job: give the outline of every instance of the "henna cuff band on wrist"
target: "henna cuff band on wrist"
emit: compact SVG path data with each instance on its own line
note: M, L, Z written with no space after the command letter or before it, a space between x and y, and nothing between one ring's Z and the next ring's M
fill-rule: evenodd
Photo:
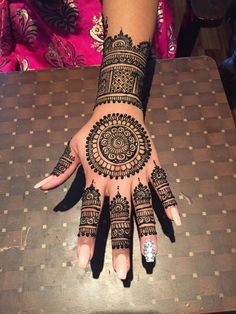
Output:
M147 61L150 54L151 47L150 42L142 42L136 46L133 45L132 38L120 31L120 33L113 37L108 37L104 42L103 55L103 59L100 71L98 86L98 93L95 107L105 103L126 103L131 104L143 110L141 99L143 86L144 77Z

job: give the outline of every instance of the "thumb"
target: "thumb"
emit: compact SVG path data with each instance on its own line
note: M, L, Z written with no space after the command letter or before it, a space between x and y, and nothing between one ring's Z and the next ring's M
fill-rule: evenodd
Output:
M69 141L64 151L50 175L46 178L39 182L34 186L35 190L39 188L43 190L48 190L54 188L58 186L67 180L73 173L76 169L80 163L80 159L78 155L75 151L71 146Z

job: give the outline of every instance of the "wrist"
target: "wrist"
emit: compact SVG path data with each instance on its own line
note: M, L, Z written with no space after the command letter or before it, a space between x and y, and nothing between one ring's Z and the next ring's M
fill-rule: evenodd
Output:
M126 114L131 116L142 122L144 121L144 115L142 111L138 107L125 103L115 103L117 104L111 103L106 103L95 107L92 117L96 118L100 118L102 116L109 114L115 113Z

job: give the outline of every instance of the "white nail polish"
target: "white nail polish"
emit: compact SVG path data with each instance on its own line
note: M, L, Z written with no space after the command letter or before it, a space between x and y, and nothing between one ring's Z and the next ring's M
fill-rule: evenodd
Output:
M37 189L43 184L40 182L34 185L34 189Z
M146 262L154 262L156 257L156 247L154 243L154 241L150 240L146 240L144 243L144 247L143 254L146 260Z
M34 189L38 189L39 188L45 184L52 180L53 176L50 176L46 178L34 185Z

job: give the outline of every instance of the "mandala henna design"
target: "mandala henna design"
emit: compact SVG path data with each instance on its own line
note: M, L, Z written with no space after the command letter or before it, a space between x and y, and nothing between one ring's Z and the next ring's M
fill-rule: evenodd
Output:
M163 168L160 167L156 165L156 164L154 161L155 166L152 172L151 177L153 184L159 195L159 196L164 208L166 208L170 206L174 206L178 204L177 203L167 180L167 176Z
M135 208L139 234L140 237L150 235L156 235L155 220L151 203L151 194L149 189L148 186L142 184L139 178L139 184L135 187L133 195L134 206Z
M80 236L95 237L98 223L101 206L100 196L101 196L99 190L94 188L93 181L90 186L87 188L85 190L82 197L82 205L80 223L79 231L78 236Z
M113 198L110 205L111 227L111 233L112 249L129 248L130 244L130 226L129 207L129 203L126 197L122 198L119 192L119 187L116 189L118 189L117 194Z
M59 176L65 172L71 165L75 160L75 157L71 155L70 141L69 141L64 151L57 164L51 173L51 175Z
M134 105L143 110L141 99L144 76L147 60L150 54L150 42L142 42L136 46L133 43L131 37L125 34L121 30L119 34L113 37L107 37L104 42L103 53L103 61L100 70L97 99L95 107L98 105L105 103L120 103L122 102Z
M105 116L94 125L89 134L86 141L86 155L88 163L92 169L105 177L108 176L112 179L124 178L139 172L142 169L149 159L151 154L151 146L150 141L146 132L139 122L129 115L116 113Z

